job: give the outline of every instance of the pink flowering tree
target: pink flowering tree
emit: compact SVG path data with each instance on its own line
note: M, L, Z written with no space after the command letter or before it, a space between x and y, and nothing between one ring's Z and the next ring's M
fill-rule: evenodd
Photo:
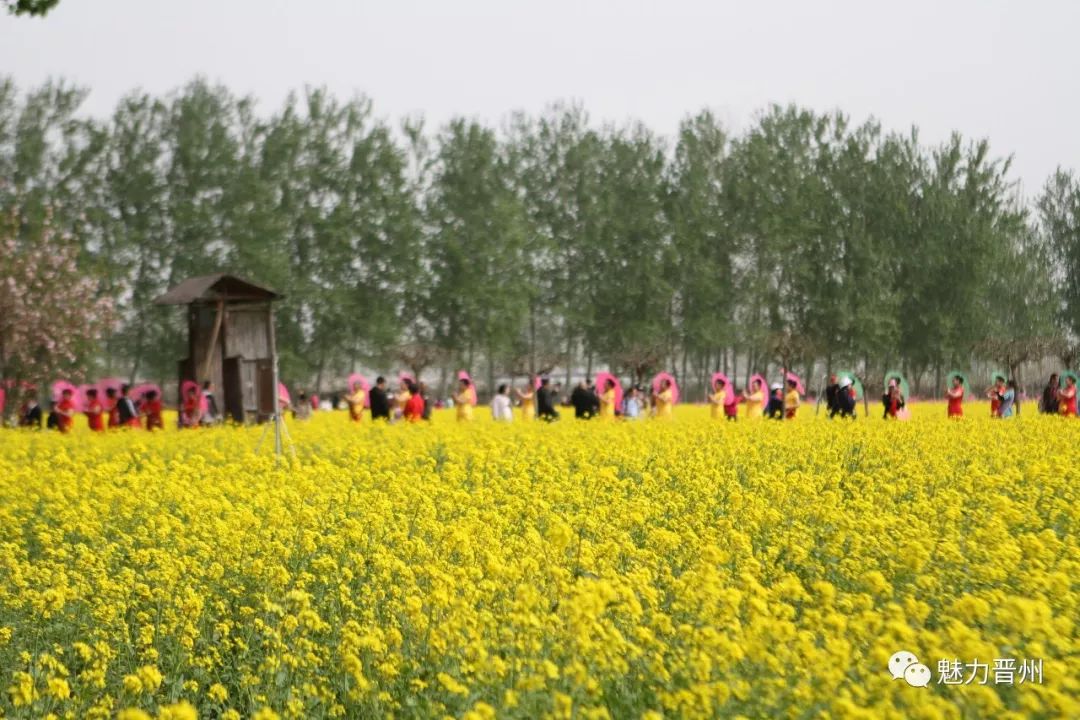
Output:
M29 382L39 386L61 375L77 381L84 379L86 361L97 353L100 339L111 327L113 313L110 299L98 296L99 285L96 277L82 271L77 266L79 247L72 237L54 230L49 212L42 223L30 232L19 210L0 216L0 381L10 388ZM8 391L8 410L12 408L12 391Z

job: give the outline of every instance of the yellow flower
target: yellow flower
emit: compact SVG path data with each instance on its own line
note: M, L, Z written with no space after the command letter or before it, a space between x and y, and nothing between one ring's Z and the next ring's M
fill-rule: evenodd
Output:
M209 687L207 694L210 698L212 700L219 703L224 702L228 699L228 692L224 685L216 683Z
M160 708L157 716L158 720L198 720L198 714L195 708L189 702L183 701L178 703L165 706Z

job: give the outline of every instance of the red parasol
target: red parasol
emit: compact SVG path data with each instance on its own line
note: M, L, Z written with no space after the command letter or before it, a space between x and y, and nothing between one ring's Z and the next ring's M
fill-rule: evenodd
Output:
M117 378L106 378L98 381L97 385L99 397L103 399L107 397L107 393L109 389L114 389L118 397L123 381Z
M470 382L468 387L471 398L469 403L474 406L477 405L477 396L475 386L468 372L460 369L457 375L459 381L462 380L466 380Z
M362 389L364 394L364 408L370 407L369 393L370 387L368 380L362 375L358 373L353 373L348 376L348 386L351 394L354 394L358 388Z
M654 394L660 393L661 388L661 384L664 379L670 381L672 396L672 403L677 405L679 398L679 389L674 377L670 373L662 372L653 377L652 384L652 389Z
M608 372L604 371L596 374L595 381L597 393L602 395L606 390L606 384L608 380L612 380L614 384L615 402L615 408L622 408L623 390L617 377Z
M732 405L737 403L737 395L733 385L727 376L721 372L717 372L712 375L711 382L713 389L719 381L722 384L725 395L724 405Z

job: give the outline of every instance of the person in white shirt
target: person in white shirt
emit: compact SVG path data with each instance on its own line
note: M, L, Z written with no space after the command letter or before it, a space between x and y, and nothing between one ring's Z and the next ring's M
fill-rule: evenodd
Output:
M493 398L491 402L491 410L493 419L498 422L512 422L513 418L511 407L511 402L508 393L507 385L503 384L498 387L497 393Z

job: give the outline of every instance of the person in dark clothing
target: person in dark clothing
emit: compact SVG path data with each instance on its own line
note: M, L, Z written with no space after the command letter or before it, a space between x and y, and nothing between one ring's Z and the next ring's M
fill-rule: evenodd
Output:
M205 380L202 386L202 395L206 402L206 411L202 413L199 419L200 424L205 425L211 425L217 422L221 418L214 393L214 389L210 380Z
M60 414L57 410L56 405L57 405L56 401L50 401L50 411L47 417L46 424L46 429L51 430L60 430Z
M828 415L830 419L834 418L840 411L839 399L840 393L840 386L835 374L829 375L829 382L825 389L825 396Z
M830 418L837 414L842 418L855 418L856 399L852 387L852 380L846 377L838 383L836 387L835 404L836 408L835 413L830 409Z
M120 427L131 427L136 428L141 427L139 416L133 400L129 397L130 387L129 383L121 385L121 395L117 402L117 408L119 423Z
M433 407L428 388L424 382L420 382L418 385L418 391L424 403L421 419L430 421Z
M559 414L555 407L555 403L552 390L550 387L550 381L546 378L542 378L540 388L536 391L537 415L541 420L551 422L559 419Z
M20 427L36 429L41 429L42 423L42 410L38 402L37 398L32 396L28 398L22 410L19 422Z
M594 415L593 410L594 404L598 406L598 401L596 401L595 394L591 392L585 380L582 380L573 390L570 397L570 403L574 408L576 419L589 419Z
M765 411L765 416L770 419L780 420L784 419L784 408L783 387L780 383L776 383L771 386L770 396Z
M1060 385L1058 375L1055 373L1050 376L1049 381L1043 391L1039 407L1040 413L1047 414L1059 414L1059 399Z
M380 376L376 379L376 383L369 393L369 402L372 420L384 419L389 421L390 417L390 404L386 389L386 382L384 377Z

